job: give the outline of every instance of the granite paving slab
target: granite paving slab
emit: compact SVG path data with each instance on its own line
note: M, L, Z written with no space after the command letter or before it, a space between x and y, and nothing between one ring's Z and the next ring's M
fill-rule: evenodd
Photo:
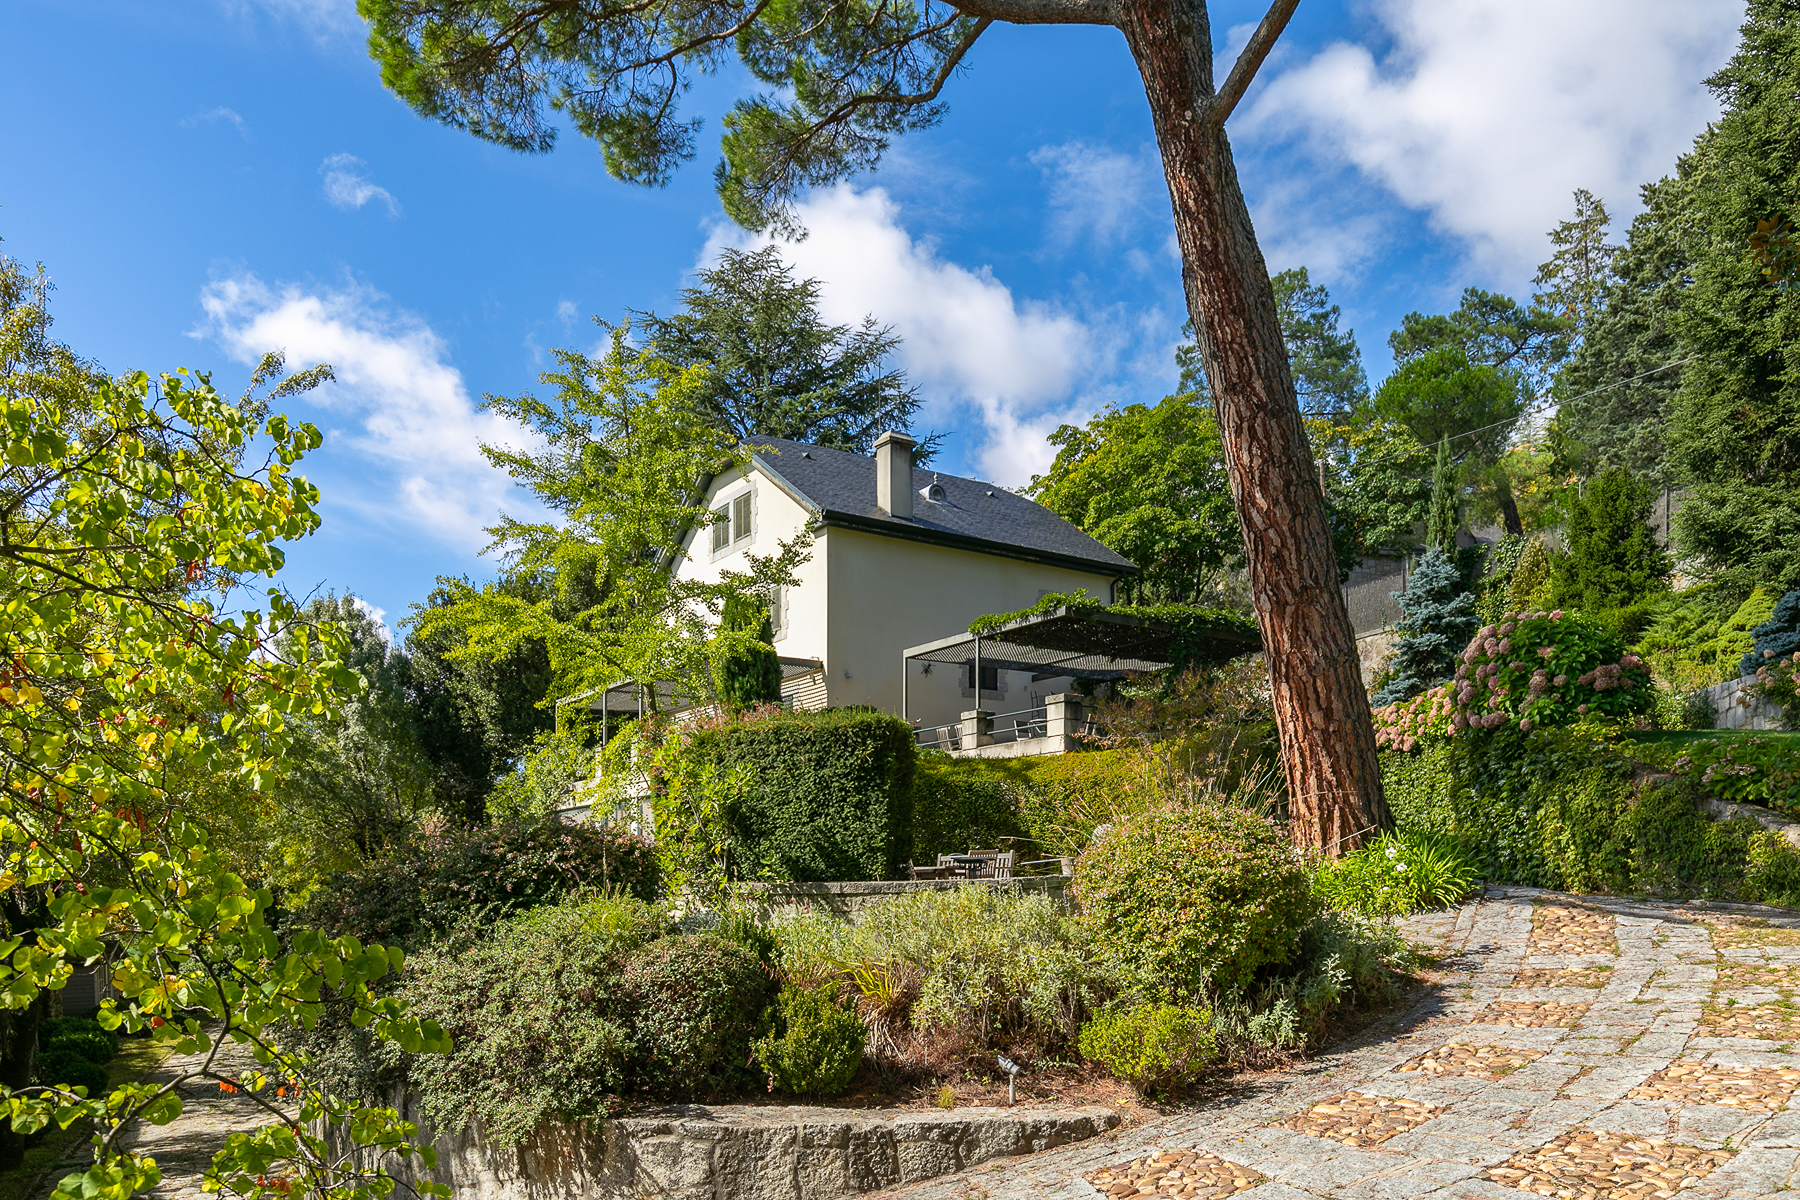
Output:
M1301 1071L1245 1080L1225 1094L1083 1143L884 1193L895 1200L1143 1200L1228 1194L1246 1200L1411 1200L1516 1200L1549 1195L1594 1200L1748 1200L1800 1188L1800 912L1748 905L1659 903L1492 888L1475 902L1400 922L1409 938L1438 957L1438 977L1403 1012L1314 1057Z

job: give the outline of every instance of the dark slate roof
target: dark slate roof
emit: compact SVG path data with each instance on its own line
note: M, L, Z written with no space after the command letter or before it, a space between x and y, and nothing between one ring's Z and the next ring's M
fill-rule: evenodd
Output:
M822 525L836 526L1113 575L1136 574L1140 568L1045 507L998 486L920 468L914 470L914 519L895 518L876 505L876 463L874 458L760 435L746 440L761 466L816 512ZM944 503L929 503L917 492L935 479L945 489Z

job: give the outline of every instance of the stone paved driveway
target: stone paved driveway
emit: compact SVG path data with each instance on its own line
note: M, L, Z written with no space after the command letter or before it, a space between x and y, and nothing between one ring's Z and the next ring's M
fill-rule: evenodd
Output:
M1738 906L1665 905L1557 895L1528 889L1491 889L1481 901L1407 921L1410 936L1442 956L1443 981L1402 1018L1287 1074L1245 1087L1203 1108L1147 1122L1118 1134L886 1193L893 1200L990 1200L1244 1196L1244 1200L1383 1199L1430 1196L1474 1200L1682 1196L1684 1200L1767 1197L1800 1188L1800 1104L1787 1108L1800 1076L1800 914Z
M124 1145L155 1158L163 1174L162 1184L142 1196L149 1200L199 1200L204 1172L229 1133L251 1130L269 1122L268 1112L241 1093L227 1095L214 1082L192 1081L182 1086L183 1116L165 1127L137 1121L122 1134ZM64 1158L46 1170L40 1178L33 1200L45 1200L63 1176L92 1166L92 1147L85 1137L72 1146ZM228 1075L255 1068L255 1060L248 1048L229 1042L221 1047L213 1066ZM146 1080L161 1084L196 1068L205 1058L204 1053L168 1057Z

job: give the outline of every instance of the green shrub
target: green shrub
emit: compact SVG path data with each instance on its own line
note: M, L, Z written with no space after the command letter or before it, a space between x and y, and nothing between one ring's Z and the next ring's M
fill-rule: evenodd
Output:
M554 902L576 891L618 889L650 902L660 887L655 856L649 840L625 830L593 822L569 824L552 817L454 829L412 841L392 858L355 872L333 875L309 896L303 910L303 923L381 944L414 948L455 927L495 921L511 913Z
M49 1049L52 1043L71 1037L88 1043L93 1047L89 1056L98 1062L107 1062L116 1054L122 1035L116 1030L106 1030L94 1017L58 1017L45 1020L39 1024L37 1036L40 1048ZM94 1042L95 1037L102 1041Z
M68 1087L85 1086L89 1098L106 1096L109 1089L109 1074L107 1068L74 1049L54 1048L45 1050L36 1055L33 1064L33 1073L37 1083Z
M1195 995L1210 987L1230 989L1245 987L1259 970L1288 962L1295 954L1301 933L1316 912L1306 868L1292 850L1284 829L1266 817L1229 803L1184 805L1165 804L1121 820L1080 857L1073 886L1081 909L1078 919L1104 956L1163 975L1180 995Z
M487 1137L502 1145L515 1144L546 1118L571 1120L606 1114L610 1097L624 1089L630 1064L630 1000L624 979L625 960L664 928L661 913L636 899L586 897L541 907L499 922L487 937L438 944L410 958L400 994L420 1017L438 1021L454 1042L450 1054L413 1057L406 1066L429 1121L442 1132L453 1132L478 1119Z
M1387 1002L1398 996L1401 980L1424 963L1420 955L1409 947L1400 931L1388 923L1328 910L1307 926L1290 970L1266 981L1253 992L1214 999L1214 1032L1222 1057L1251 1065L1270 1062L1328 1036L1333 1018L1349 1007Z
M997 847L1001 838L1024 837L1026 832L1019 813L1019 785L1005 775L985 768L995 760L955 759L943 751L924 751L916 767L912 804L913 818L911 862L931 865L939 854L964 853L976 847Z
M1515 724L1522 731L1603 718L1621 719L1643 713L1653 704L1650 671L1639 656L1626 652L1618 636L1593 620L1560 612L1509 614L1498 626L1484 626L1464 650L1452 684L1457 710L1451 724L1457 732L1477 733Z
M1089 999L1093 973L1079 932L1048 897L1005 888L971 885L884 898L860 911L854 925L817 913L790 918L778 925L783 976L803 986L819 988L834 984L854 994L863 1013L883 1039L928 1030L946 1054L1004 1049L1029 1058L1061 1051L1071 1043Z
M1752 835L1748 841L1743 886L1743 899L1800 908L1800 852L1778 832L1763 830Z
M116 1043L101 1030L68 1029L60 1032L47 1039L40 1039L44 1052L67 1051L78 1054L102 1066L116 1055Z
M1748 676L1773 660L1793 657L1793 661L1800 662L1800 588L1783 595L1774 605L1769 618L1752 629L1752 645L1739 662L1739 675Z
M1461 901L1475 888L1479 877L1473 865L1450 838L1425 832L1405 831L1385 834L1337 861L1323 860L1314 879L1315 892L1331 907L1366 915L1405 914L1425 909L1443 908Z
M939 759L924 760L920 795L929 797L932 778L971 790L971 798L953 802L999 826L1000 805L1014 806L1020 830L1044 857L1077 855L1085 847L1095 826L1109 822L1118 810L1135 806L1148 794L1157 764L1143 751L1133 748L1014 759L954 759L955 767L945 772ZM960 836L951 824L952 816L916 815L926 832L923 839L915 832L914 861L921 862L923 853L969 849L977 838Z
M1079 1047L1082 1057L1098 1063L1111 1074L1146 1092L1171 1090L1192 1081L1217 1054L1211 1012L1207 1009L1175 1004L1144 1004L1098 1015L1080 1028Z
M1668 769L1677 776L1694 780L1702 794L1716 799L1764 806L1793 815L1800 812L1800 738L1751 734L1746 736L1694 739L1675 744L1679 752L1667 761Z
M1759 827L1747 818L1722 822L1709 819L1694 802L1694 776L1671 783L1647 781L1641 757L1665 761L1671 752L1737 740L1661 735L1614 736L1601 729L1579 728L1500 732L1479 742L1452 738L1409 754L1383 753L1384 790L1402 829L1436 833L1454 840L1489 881L1570 891L1754 900L1785 893L1786 862L1775 849L1752 850Z
M1613 465L1594 477L1577 497L1572 498L1565 533L1569 551L1556 560L1551 603L1595 613L1632 606L1653 593L1666 591L1670 562L1649 524L1655 495L1653 489L1623 468Z
M866 1030L854 1011L826 992L783 987L772 1015L772 1026L752 1046L757 1063L767 1072L772 1089L790 1094L832 1096L847 1088L861 1064Z
M1665 785L1643 788L1621 814L1617 838L1630 854L1630 891L1662 896L1695 896L1712 899L1735 899L1741 895L1751 839L1761 828L1747 817L1724 822L1711 820L1696 807L1686 790Z
M664 1098L688 1100L742 1090L756 1081L749 1068L751 1043L773 990L771 978L755 955L741 946L712 934L670 936L642 947L627 961L623 978L631 999L632 1070L637 1085Z
M1654 617L1632 648L1650 663L1655 677L1666 686L1684 692L1717 684L1737 677L1740 658L1754 647L1754 628L1772 617L1776 594L1758 587L1747 597L1730 595L1717 587L1704 585L1683 592L1662 596L1649 603Z
M727 870L734 878L788 881L852 881L891 879L913 850L912 803L916 749L913 730L900 719L867 709L793 713L775 709L664 730L653 754L653 773L668 782L712 779L724 787L717 836L701 835L703 841L721 840L727 848ZM663 823L715 819L696 816L684 805L658 806L659 842L680 840L681 832L671 827L665 840Z

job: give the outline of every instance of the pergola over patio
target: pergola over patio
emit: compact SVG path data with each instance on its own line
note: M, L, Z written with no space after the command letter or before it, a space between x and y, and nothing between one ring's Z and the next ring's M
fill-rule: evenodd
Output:
M1262 650L1260 635L1237 620L1222 618L1212 622L1199 615L1184 616L1180 625L1093 606L1067 605L1018 617L978 633L964 632L903 651L902 717L910 719L906 689L907 669L913 661L972 668L978 696L982 668L1029 672L1037 679L1063 677L1100 682L1121 680L1131 674L1164 670L1178 664L1214 664Z

